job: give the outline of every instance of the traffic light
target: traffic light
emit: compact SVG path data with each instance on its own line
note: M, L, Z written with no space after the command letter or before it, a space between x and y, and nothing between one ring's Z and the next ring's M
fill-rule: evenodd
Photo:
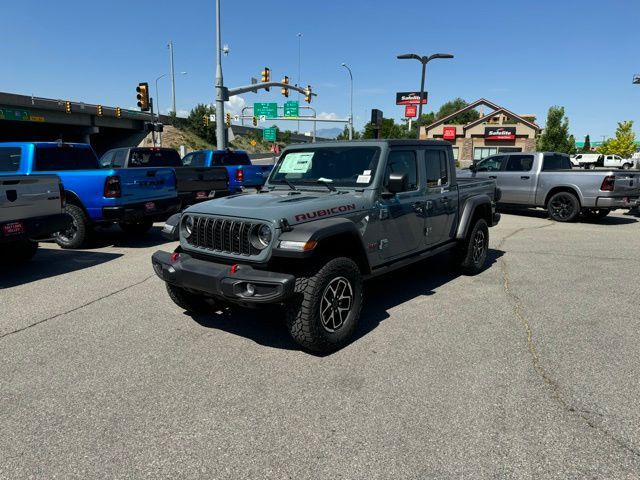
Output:
M253 126L257 126L258 124L258 118L255 116L253 116L252 120Z
M203 126L208 127L209 125L209 115L203 115Z
M116 107L115 112L117 118L121 118L122 114L122 111L120 107Z
M281 90L282 95L286 97L290 96L289 95L289 90L287 87L283 87ZM288 85L289 83L289 77L285 75L281 82Z
M309 84L305 90L305 100L307 103L311 103L312 99L312 88Z
M102 105L97 105L97 114L98 116L102 116L103 114L103 109Z
M225 118L225 123L227 127L231 126L231 113L227 112Z
M137 95L137 100L138 100L137 104L141 111L150 111L149 90L148 83L144 82L138 85L136 89Z
M66 101L65 104L65 111L68 115L69 114L72 112L71 102L70 101Z
M262 75L261 80L263 83L268 82L270 82L270 69L267 67L265 67L261 74ZM270 88L266 86L265 90L269 92Z

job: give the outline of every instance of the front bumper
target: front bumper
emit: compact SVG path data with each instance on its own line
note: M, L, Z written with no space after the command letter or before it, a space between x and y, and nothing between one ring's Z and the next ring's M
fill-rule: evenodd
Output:
M496 226L499 222L501 218L501 214L496 212L493 212L492 217L492 225L490 226Z
M635 206L637 206L640 201L639 197L596 197L596 208L609 208L613 209L620 208L632 208Z
M295 279L293 275L257 270L247 265L238 265L235 269L228 265L197 259L184 252L179 253L177 259L173 262L171 253L157 250L152 257L152 262L155 273L164 281L173 285L203 294L228 301L243 304L280 303L292 296L294 291ZM252 289L254 294L248 293Z
M49 238L52 234L67 229L72 221L71 217L65 213L57 214L18 220L8 222L0 223L0 243L7 243L24 239L38 239ZM21 222L24 227L24 232L16 235L15 234L5 235L3 225L14 223Z
M175 198L163 199L111 207L103 207L102 211L104 220L109 221L129 223L135 223L150 218L156 221L162 221L178 211L180 207L180 200L176 196ZM153 209L148 209L147 204L153 204Z

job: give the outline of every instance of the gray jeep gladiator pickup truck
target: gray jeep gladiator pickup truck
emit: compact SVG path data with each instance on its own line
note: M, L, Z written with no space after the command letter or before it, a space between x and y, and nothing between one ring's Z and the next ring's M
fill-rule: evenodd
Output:
M291 146L285 149L261 193L235 195L194 205L182 214L179 224L180 246L173 252L156 251L151 259L155 272L165 282L170 297L181 308L194 313L231 303L249 307L272 303L284 305L288 329L296 342L310 351L329 352L344 346L355 330L363 302L363 280L421 260L445 250L453 250L458 264L466 274L481 272L487 256L490 227L500 221L494 205L499 193L493 180L457 179L451 144L442 141L396 140L370 141L324 143Z

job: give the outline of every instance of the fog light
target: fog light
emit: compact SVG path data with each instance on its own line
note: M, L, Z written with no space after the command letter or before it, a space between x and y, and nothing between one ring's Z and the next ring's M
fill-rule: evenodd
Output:
M253 296L255 293L255 285L249 283L246 287L246 294L249 296Z

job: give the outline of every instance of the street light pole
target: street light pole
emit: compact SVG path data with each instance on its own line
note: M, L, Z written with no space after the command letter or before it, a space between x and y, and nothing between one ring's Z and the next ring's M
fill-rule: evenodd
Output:
M352 72L350 68L345 62L340 65L348 70L350 78L350 113L349 136L349 140L353 139L354 128L353 125L353 77Z
M158 85L158 81L163 78L169 75L167 74L163 74L156 78L155 83L155 94L156 111L157 119L159 122L160 110L159 95L158 90L159 92Z
M445 59L454 58L453 54L442 53L438 53L427 56L422 56L412 53L408 54L397 55L397 59L414 59L419 61L422 65L421 85L420 92L420 97L418 109L418 118L416 123L417 127L417 137L420 138L420 129L422 121L422 109L424 94L426 71L426 64L431 60L439 58Z
M302 33L298 33L297 35L298 39L298 73L297 86L301 87L301 77L300 79L301 73L300 74L301 68L301 41ZM299 131L300 127L300 123L298 120L297 127L297 133L301 133ZM298 105L300 102L300 92L298 92Z
M223 79L221 60L221 29L220 6L220 0L216 0L216 76L215 80L216 96L216 108L215 112L216 122L216 130L217 150L225 150L227 146L224 124L224 100L225 96L224 92Z
M176 99L175 80L174 57L173 44L170 40L168 47L170 54L170 67L172 83L172 98L173 112L176 113Z

